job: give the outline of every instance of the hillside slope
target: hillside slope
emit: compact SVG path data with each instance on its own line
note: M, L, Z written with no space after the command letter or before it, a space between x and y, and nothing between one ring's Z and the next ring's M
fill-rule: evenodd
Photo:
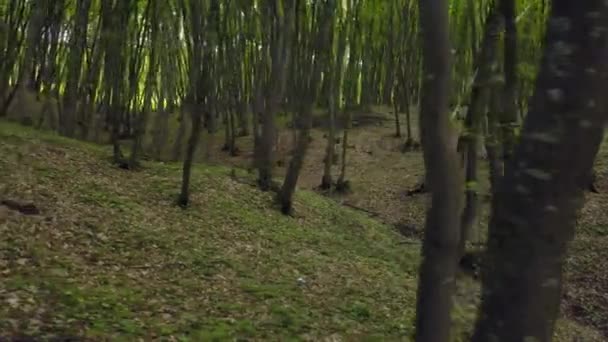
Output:
M110 166L108 149L35 131L0 121L0 199L36 205L23 213L0 205L0 337L29 336L71 336L89 340L133 340L138 338L188 341L224 340L238 338L249 340L360 340L364 339L405 340L412 334L419 244L404 239L387 226L311 192L301 191L296 197L296 217L283 217L273 206L271 197L230 176L230 169L200 165L194 169L192 206L187 210L178 209L172 203L180 183L180 164L146 163L143 171L127 172ZM463 282L454 315L457 337L467 330L474 315L474 289ZM574 341L584 335L584 341L602 340L596 333L564 320L560 325L559 341ZM237 179L248 178L245 173L239 173Z

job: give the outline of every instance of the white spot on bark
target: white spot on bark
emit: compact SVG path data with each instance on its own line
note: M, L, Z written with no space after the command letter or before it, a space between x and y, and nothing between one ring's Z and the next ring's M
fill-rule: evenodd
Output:
M454 277L449 277L447 278L442 281L442 285L446 285L451 283L455 281Z
M592 67L587 67L589 68L585 68L585 72L589 75L593 75L597 73L597 70L596 69Z
M589 108L594 108L596 107L596 103L594 99L590 99L589 101L588 99L587 106Z
M565 17L556 17L552 19L551 18L550 24L553 29L559 32L568 32L571 28L571 22L569 18Z
M591 38L600 38L602 35L606 30L606 28L598 25L593 28L589 34Z
M559 143L559 139L557 135L555 134L550 133L546 132L540 132L536 133L526 134L525 138L542 142L549 144L555 144Z
M579 123L580 127L583 128L591 128L593 125L591 121L589 120L581 120Z
M558 287L559 285L559 281L555 278L550 278L543 282L542 287Z
M525 169L523 172L531 177L539 180L548 181L552 179L552 174L548 172L544 171L540 169Z
M556 206L552 205L546 205L548 206L544 206L546 207L544 208L546 212L557 212L558 210L558 208Z
M574 48L569 44L564 41L561 41L561 40L554 43L554 48L557 53L561 55L567 56L572 54L574 50Z
M520 184L518 184L517 186L516 184L515 190L516 192L521 194L526 195L530 194L530 191L524 186Z
M426 80L434 80L435 78L435 74L431 74L433 73L429 74L428 74L425 76Z
M555 89L549 89L547 92L547 94L552 102L560 102L562 101L564 96L562 90L558 88L553 88Z

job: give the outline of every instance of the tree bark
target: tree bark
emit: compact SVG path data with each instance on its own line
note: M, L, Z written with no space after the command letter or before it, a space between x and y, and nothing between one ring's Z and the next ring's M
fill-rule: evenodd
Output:
M274 20L274 38L271 45L272 55L272 62L269 87L267 88L266 105L265 111L262 115L262 124L261 122L262 133L259 142L259 149L257 158L259 158L258 169L258 182L261 190L266 191L270 190L272 186L272 182L274 165L274 144L277 138L276 115L284 98L285 86L287 75L286 75L291 58L290 45L291 38L293 31L293 19L295 15L295 4L290 0L288 6L284 6L283 1L277 0L271 7ZM288 17L285 16L287 12Z
M485 140L488 157L490 180L490 190L492 195L494 196L502 179L504 171L504 166L502 156L502 147L500 137L500 131L499 114L502 109L501 104L502 89L498 87L494 87L491 95L490 104L490 108L487 115L488 129L488 133Z
M158 20L159 14L159 5L156 0L148 0L148 8L146 12L149 16L148 21L151 28L150 41L149 64L146 77L144 95L143 109L136 122L133 142L131 154L129 162L131 168L135 168L138 166L140 155L143 149L143 142L148 124L148 120L152 107L152 98L157 77L158 62L156 41L157 41L159 34ZM160 115L160 106L157 106L158 110L158 115Z
M465 122L466 131L464 136L465 148L465 183L466 187L464 212L462 216L460 246L461 254L464 253L466 243L469 239L478 224L480 205L478 193L479 186L478 167L478 158L482 133L482 124L488 105L492 87L493 77L496 73L497 55L499 38L502 28L502 17L494 6L486 22L482 44L477 61L477 75L472 91L471 100Z
M582 205L583 191L588 184L594 160L601 142L608 117L605 90L608 85L607 69L608 51L608 8L603 0L592 0L582 3L565 0L554 0L548 26L544 55L533 98L524 125L520 142L516 147L511 166L506 169L504 178L493 204L486 263L482 272L483 287L482 303L473 341L551 341L559 309L562 284L562 272L568 243L573 239L577 211Z
M68 59L68 77L63 102L63 110L61 111L60 128L63 134L69 137L74 137L77 110L76 106L77 100L77 96L81 74L83 58L86 47L89 12L92 0L79 0L76 5L76 9L74 29L73 35L71 39L71 47Z
M426 182L432 194L431 206L427 213L418 288L416 326L416 342L444 342L450 340L451 312L456 270L458 261L458 251L460 232L459 226L462 197L462 181L457 153L449 146L450 137L455 134L449 121L448 112L450 69L449 61L450 51L448 20L448 4L446 0L419 0L420 28L422 32L424 61L423 65L424 79L421 102L420 125L426 172Z
M200 112L200 108L193 108L196 106L192 106L191 111L192 132L188 141L183 167L181 191L178 200L178 205L184 208L189 205L189 194L191 175L191 171L194 159L194 156L200 140L201 130L202 115Z
M515 0L498 0L500 3L500 9L504 18L505 26L504 45L504 69L505 81L503 105L504 109L501 114L500 119L502 129L503 143L503 158L506 167L509 167L516 143L516 136L515 131L518 126L519 119L517 113L517 86L518 82L517 71L517 31L515 13Z
M319 30L315 35L314 51L316 59L312 60L311 75L306 79L307 83L304 87L306 94L302 100L303 102L301 106L302 128L298 137L294 155L289 164L283 184L278 194L278 198L283 214L289 215L292 211L292 201L299 176L310 141L310 131L312 127L312 110L317 98L317 94L322 72L327 65L330 44L333 34L331 30L332 18L335 4L335 0L329 0L325 7Z
M184 139L186 132L187 127L186 120L187 120L186 116L186 112L183 103L180 107L179 124L177 132L175 136L175 139L173 147L172 156L173 161L178 161L181 159L183 151L183 145Z

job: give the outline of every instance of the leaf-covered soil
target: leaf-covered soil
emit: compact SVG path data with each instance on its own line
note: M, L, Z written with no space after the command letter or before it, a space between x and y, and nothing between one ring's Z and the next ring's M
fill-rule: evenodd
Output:
M19 211L15 206L0 205L0 338L72 336L84 340L141 340L194 341L219 340L409 340L413 327L419 242L401 237L393 227L371 217L365 212L344 207L337 202L310 191L299 191L296 197L296 217L284 217L274 208L272 198L248 185L248 173L220 166L198 165L193 171L192 206L185 211L172 204L180 182L180 165L171 163L145 163L142 171L130 172L110 166L108 148L61 138L0 121L0 200L34 205L36 210ZM461 337L469 328L475 314L477 284L462 276L454 316L456 336ZM602 341L597 332L565 319L559 323L558 341ZM593 304L600 302L581 289L572 302L588 297ZM381 184L408 186L390 175ZM352 179L377 177L352 172ZM592 261L584 264L590 269L602 267ZM363 197L361 182L354 191ZM421 208L414 215L423 216Z
M402 231L405 235L416 238L422 235L427 195L406 196L407 191L416 188L425 173L420 151L403 153L401 149L406 138L396 138L393 117L390 108L378 106L372 108L370 113L357 113L366 119L358 120L361 124L350 131L347 174L353 189L351 193L331 196L340 203L360 208L377 219ZM587 193L585 205L580 215L575 240L571 246L566 265L566 278L562 309L563 315L600 331L608 338L608 253L608 143L604 143L599 153L595 168L598 177L596 183L599 193ZM320 184L326 143L326 131L317 128L312 134L313 138L299 185L306 189L313 190ZM247 138L241 138L239 145L245 153L236 158L220 153L208 153L206 160L224 165L235 165L241 167L250 166L251 144ZM483 243L490 209L487 199L483 208L484 214L478 229L472 236L474 243ZM482 197L488 195L488 181L486 162L482 160L480 191ZM286 148L278 155L282 165L286 165L290 157ZM290 141L292 133L284 130L281 140ZM418 140L416 119L412 121L414 139ZM402 117L402 132L405 137L405 123ZM278 167L277 172L281 175L285 168ZM334 169L334 175L338 174L339 170L337 165Z

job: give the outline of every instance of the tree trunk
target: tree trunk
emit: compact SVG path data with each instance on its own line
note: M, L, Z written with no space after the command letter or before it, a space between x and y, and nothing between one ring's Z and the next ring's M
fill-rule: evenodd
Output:
M347 155L348 143L348 133L350 128L351 122L351 117L350 112L346 109L344 124L342 142L342 148L341 159L340 174L337 183L336 187L340 190L340 189L345 190L348 188L348 184L346 178Z
M293 156L289 164L283 184L278 195L278 201L281 206L281 210L283 214L288 215L292 214L292 200L299 176L310 141L310 130L312 126L312 108L306 108L302 113L302 127L300 130L299 135Z
M398 102L396 98L393 98L393 106L395 122L395 129L396 127L395 137L400 138L401 138L402 134L401 133L401 127L399 113Z
M181 159L183 151L183 144L186 132L187 127L186 120L187 120L186 115L186 111L183 104L180 107L179 126L176 134L172 153L172 157L174 161L178 161Z
M79 0L77 3L75 18L74 31L71 40L71 46L68 63L68 77L65 90L63 106L60 119L60 129L62 133L69 137L74 137L77 110L76 106L83 59L86 47L89 12L92 0Z
M49 0L36 0L31 3L32 12L27 27L22 65L19 71L18 84L15 85L15 95L9 97L5 104L5 108L9 108L11 100L13 100L15 96L22 96L25 92L34 88L34 84L31 75L35 74L36 54L37 48L40 42L43 25L49 6ZM31 115L31 113L27 113L25 115Z
M488 157L491 193L493 197L496 192L503 176L504 168L502 157L502 148L500 138L500 131L499 114L502 109L501 104L502 89L498 87L494 87L491 97L490 104L490 108L487 115L488 127L488 134L485 140Z
M200 112L200 108L193 108L196 106L192 106L191 110L192 130L186 149L186 153L183 165L182 180L181 191L177 201L178 205L185 208L189 205L189 191L190 187L191 171L194 159L194 156L200 140L202 115Z
M562 272L568 244L574 235L576 213L582 204L584 188L588 185L593 163L601 142L608 117L605 90L608 86L607 71L608 50L607 41L608 8L603 0L592 0L581 3L564 0L554 0L548 26L545 51L533 98L523 128L521 141L515 150L511 165L505 171L505 176L493 204L486 263L482 273L483 286L482 303L473 341L551 341L559 310L562 284Z
M457 265L460 230L459 226L462 197L462 181L457 153L449 145L450 137L455 134L449 120L448 113L450 68L449 63L450 50L448 20L448 4L446 0L419 0L420 28L422 32L424 61L423 65L424 79L422 93L420 119L421 134L426 172L426 183L432 194L431 206L427 213L418 288L416 326L416 342L444 342L450 340L451 312Z
M516 143L516 136L515 132L518 125L517 104L517 85L518 81L517 74L517 31L515 13L515 0L500 0L500 9L504 18L505 28L504 45L504 69L505 79L504 96L504 109L501 114L500 120L504 145L503 152L503 158L507 168L510 164L510 160L513 154Z
M303 127L300 131L294 155L289 164L283 184L278 195L278 198L283 214L288 215L292 213L292 200L308 146L310 142L310 131L312 127L312 110L317 98L317 94L322 72L327 67L328 55L332 53L328 51L333 34L332 30L333 13L335 4L334 0L330 0L326 5L322 18L321 26L315 36L314 51L316 58L312 60L311 75L306 78L307 83L304 87L306 94L302 100L303 101L301 113ZM332 86L334 82L330 80Z
M148 119L152 108L151 104L159 67L157 53L157 46L156 42L158 39L160 28L158 27L159 7L158 0L148 0L148 5L149 17L148 21L151 28L150 40L151 42L149 52L149 67L148 67L144 93L144 100L142 113L136 120L134 136L131 155L129 162L131 168L137 167L139 156L142 152L143 148L143 140L146 134L146 130L148 125ZM160 109L160 105L156 107ZM160 110L156 111L160 114Z
M466 199L461 224L460 251L464 253L465 245L478 223L480 207L478 195L479 182L478 175L478 160L482 131L482 122L489 102L492 79L495 73L499 37L502 27L502 18L494 6L487 20L482 44L477 61L477 75L472 91L471 100L465 121L466 131L464 136L465 148L465 164L466 174L465 178L466 192Z
M332 167L334 162L335 148L335 127L336 105L336 99L334 98L333 87L332 85L332 93L329 98L329 127L328 131L327 144L325 153L324 166L324 171L320 188L326 190L331 189L333 181L332 178Z
M275 36L272 42L272 64L265 111L262 115L262 132L259 140L258 163L258 183L262 191L267 191L271 189L272 183L275 155L273 147L277 137L277 130L275 118L284 97L285 84L288 67L291 58L290 51L291 44L289 44L293 31L293 20L295 13L295 5L290 2L290 6L284 7L282 1L277 1L273 13L275 32ZM285 18L286 12L289 17Z

